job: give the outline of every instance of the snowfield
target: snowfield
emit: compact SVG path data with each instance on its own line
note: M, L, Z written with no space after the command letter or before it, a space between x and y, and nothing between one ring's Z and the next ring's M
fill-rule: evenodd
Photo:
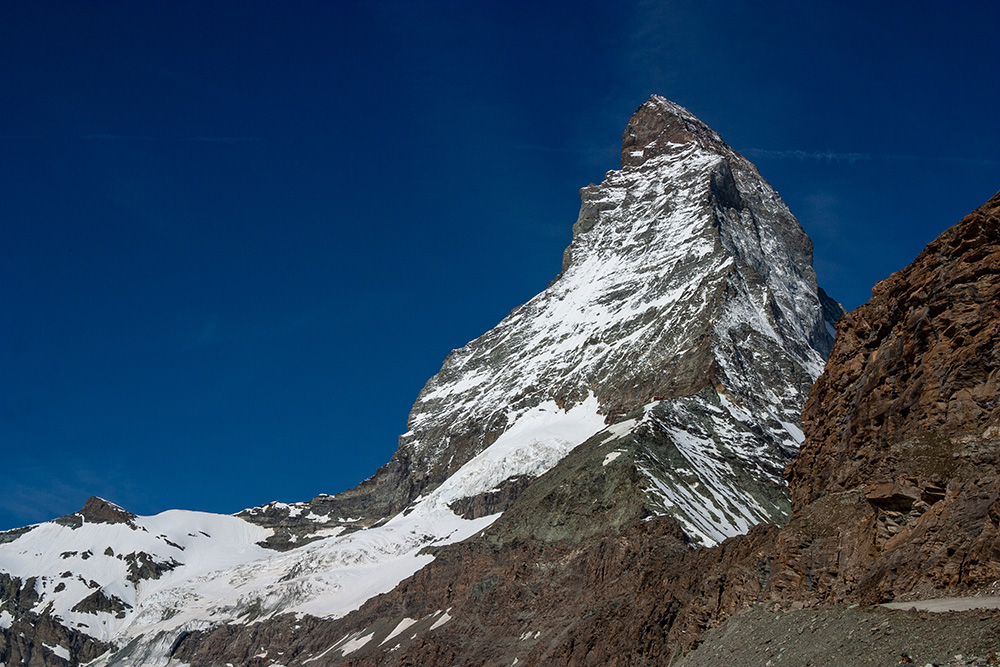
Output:
M421 550L467 539L492 523L500 514L469 520L456 515L448 506L457 500L487 492L511 477L543 474L573 448L606 426L593 397L564 412L550 401L527 411L489 448L463 466L443 484L402 513L377 526L344 535L334 535L281 554L257 545L272 532L236 517L177 510L135 519L133 524L85 523L76 529L50 522L40 524L11 542L0 545L0 570L27 581L32 576L39 598L32 611L39 613L48 608L66 624L100 640L122 646L141 635L145 646L129 648L129 664L139 657L144 665L167 664L165 656L174 639L182 632L220 624L257 622L278 613L302 613L335 618L355 610L371 597L388 591L434 559ZM159 578L128 581L127 555L144 554L149 560L171 566ZM91 612L73 608L95 592L122 604L116 610ZM110 656L95 664L118 664L118 657ZM10 626L10 614L0 616L0 625Z

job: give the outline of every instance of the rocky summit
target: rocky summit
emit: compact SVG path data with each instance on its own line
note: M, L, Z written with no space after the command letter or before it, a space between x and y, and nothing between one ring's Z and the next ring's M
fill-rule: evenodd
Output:
M655 95L634 113L622 138L622 167L581 191L582 204L559 277L491 330L450 355L417 397L393 459L355 489L298 503L273 503L229 516L177 511L146 518L94 498L77 514L0 535L0 661L6 664L183 665L441 664L642 664L662 662L696 646L703 631L756 601L811 603L896 600L931 590L974 591L993 573L994 531L975 522L993 512L995 481L974 472L991 460L996 417L995 341L989 325L995 262L995 210L984 207L969 230L929 246L921 281L906 271L879 285L872 303L846 317L834 345L834 324L844 312L816 285L811 241L755 167L684 108ZM914 557L929 574L921 578L901 570ZM832 348L832 362L799 416ZM956 553L942 555L933 545L955 542Z

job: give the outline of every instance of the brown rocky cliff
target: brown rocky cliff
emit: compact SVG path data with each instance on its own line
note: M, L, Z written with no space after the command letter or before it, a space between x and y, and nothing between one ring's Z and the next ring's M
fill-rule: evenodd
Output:
M971 436L997 440L1000 418L1000 202L1000 192L984 205L938 237L910 266L874 286L872 300L845 316L839 323L837 340L824 372L812 390L803 415L808 437L787 475L795 505L803 506L824 494L856 487L860 484L919 463L919 456L900 456L899 446L933 434L942 437Z
M825 371L814 387L803 414L807 439L787 473L793 505L793 518L778 540L772 597L824 601L852 600L870 602L982 590L1000 579L1000 542L996 541L1000 514L1000 240L1000 193L941 235L910 266L876 285L871 301L844 317L838 325L838 337Z

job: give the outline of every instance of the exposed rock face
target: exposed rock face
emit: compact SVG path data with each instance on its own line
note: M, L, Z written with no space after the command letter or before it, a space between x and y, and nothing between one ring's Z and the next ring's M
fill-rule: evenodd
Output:
M24 580L0 572L0 663L8 665L60 666L73 665L92 660L107 651L110 646L66 625L61 618L52 612L52 607L38 610L39 595L36 589L37 579L31 578Z
M972 437L989 443L1000 437L1000 345L1000 194L930 243L913 264L874 286L873 299L844 318L839 327L838 342L822 376L811 393L804 415L810 438L788 473L796 503L806 504L821 495L853 488L878 476L894 482L894 476L908 474L908 467L924 466L920 452L905 457L899 448L932 434L939 438ZM950 470L941 470L936 480L922 480L923 485L936 481L946 485ZM952 455L934 447L930 453L949 459ZM896 449L894 458L886 450Z
M126 617L126 611L132 607L115 596L110 596L106 594L101 590L96 590L89 596L85 598L75 605L71 610L72 612L81 613L97 614L101 612L112 614L117 618L122 619Z
M90 496L80 511L55 519L53 522L73 528L78 528L86 523L124 524L134 528L135 515L112 503L96 496Z
M815 385L804 413L808 438L788 474L796 515L778 544L781 578L773 584L776 593L823 599L877 601L978 590L1000 580L1000 547L997 530L1000 519L1000 313L1000 193L927 246L913 264L875 286L872 300L844 318L825 373Z

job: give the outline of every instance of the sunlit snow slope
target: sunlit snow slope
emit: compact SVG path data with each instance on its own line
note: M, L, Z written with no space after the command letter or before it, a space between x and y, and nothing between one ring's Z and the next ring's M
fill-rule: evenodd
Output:
M150 517L138 517L99 499L91 499L82 512L0 537L0 570L18 579L18 588L31 591L30 615L47 615L84 634L119 647L97 664L166 665L171 646L183 633L225 622L255 622L288 611L335 618L351 611L376 594L387 592L433 559L421 550L465 539L489 525L497 515L465 520L448 507L456 499L487 492L508 477L541 474L583 440L605 427L593 397L566 411L549 402L531 409L487 450L461 467L447 482L413 504L410 509L374 527L347 533L344 525L327 528L323 538L282 554L258 545L271 531L236 517L176 510ZM9 629L12 610L0 616L0 628Z

